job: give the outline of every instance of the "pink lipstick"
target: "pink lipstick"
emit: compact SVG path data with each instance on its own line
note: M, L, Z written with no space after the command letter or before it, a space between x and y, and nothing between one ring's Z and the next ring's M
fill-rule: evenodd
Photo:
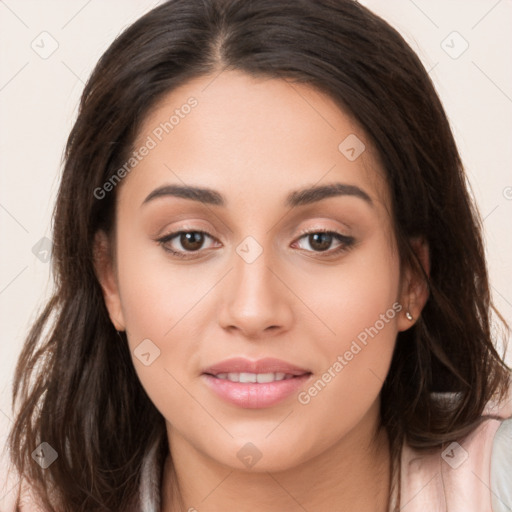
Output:
M243 358L233 358L215 364L205 369L202 374L203 379L213 392L226 401L240 407L253 409L269 407L275 405L284 400L299 389L311 377L311 371L275 358L266 358L254 361Z

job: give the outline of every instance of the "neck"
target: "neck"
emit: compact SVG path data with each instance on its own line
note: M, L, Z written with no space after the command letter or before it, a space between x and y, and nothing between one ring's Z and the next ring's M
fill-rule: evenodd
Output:
M287 510L301 512L307 510L311 512L323 510L370 512L387 512L390 492L390 454L388 438L384 428L379 429L376 422L363 421L336 444L312 459L298 466L280 472L251 472L243 471L220 464L198 451L168 425L168 432L173 458L167 457L163 477L161 512L211 512L221 510L225 512L239 512L241 503L250 503L250 510L264 510L268 512Z

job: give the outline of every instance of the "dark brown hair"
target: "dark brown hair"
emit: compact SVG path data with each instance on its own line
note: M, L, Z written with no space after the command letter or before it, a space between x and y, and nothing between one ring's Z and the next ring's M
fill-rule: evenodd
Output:
M392 216L402 265L410 265L428 281L430 296L419 320L410 330L399 334L390 370L381 392L382 424L388 431L395 460L403 439L417 447L432 447L473 431L490 399L503 399L511 372L493 346L490 329L492 305L478 213L470 198L461 162L443 107L422 64L397 31L357 2L350 0L172 0L157 7L125 30L102 56L83 91L78 117L67 142L63 174L54 214L53 265L56 286L54 294L31 329L17 365L13 397L17 416L8 441L15 468L28 480L47 509L62 512L127 510L136 503L141 463L152 441L162 438L162 454L167 451L164 420L145 393L135 373L126 340L120 341L107 313L93 264L93 240L98 229L110 232L114 224L116 190L97 200L94 193L125 163L143 119L165 94L192 78L233 68L255 76L286 79L311 85L330 96L359 122L381 160L392 198ZM44 440L60 454L56 462L44 471L31 459L32 450ZM430 244L431 276L424 275L409 240L420 235ZM436 400L439 392L452 392L454 400Z

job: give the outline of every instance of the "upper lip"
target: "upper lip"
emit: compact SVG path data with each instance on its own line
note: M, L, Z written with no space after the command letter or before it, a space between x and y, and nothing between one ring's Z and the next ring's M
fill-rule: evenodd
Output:
M257 360L251 360L239 357L225 360L217 363L205 369L203 373L212 375L216 375L222 373L253 373L257 374L268 373L283 373L297 376L310 373L310 371L282 360L274 358L264 358Z

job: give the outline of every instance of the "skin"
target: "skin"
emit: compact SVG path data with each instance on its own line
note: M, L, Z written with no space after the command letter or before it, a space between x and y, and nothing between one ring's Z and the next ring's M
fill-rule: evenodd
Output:
M132 357L142 385L165 419L173 463L166 461L162 491L162 510L235 511L385 511L389 493L389 448L385 431L379 428L379 394L390 364L397 333L415 324L404 316L407 309L416 320L427 298L426 286L409 269L401 267L390 217L390 194L376 155L359 125L327 96L306 85L292 84L284 80L251 77L238 71L225 71L221 74L198 78L169 93L145 119L134 147L140 147L154 129L193 95L199 103L125 178L117 191L116 232L113 240L98 232L96 268L111 319L118 330L126 330L131 352L145 339L150 339L161 351L149 367ZM311 370L313 383L349 348L353 340L398 301L403 307L306 406L298 402L296 393L277 405L262 409L246 409L224 402L205 385L200 375L206 366L237 355L251 359L274 357ZM354 196L331 197L306 206L286 207L283 200L292 189L335 182L353 185L365 191L373 204ZM185 198L163 197L141 204L155 188L169 184L185 184L213 188L224 195L228 206L208 205ZM170 255L156 239L179 230L210 232L191 260ZM334 237L328 250L323 253L301 230L332 230L355 239L353 246L330 256L341 245ZM349 161L337 147L351 133L366 143L366 150L354 161ZM252 236L264 252L249 264L235 250L246 236ZM236 455L250 441L263 456L252 468L246 467ZM427 245L416 243L418 254L428 270ZM176 238L166 246L186 252L188 246Z

